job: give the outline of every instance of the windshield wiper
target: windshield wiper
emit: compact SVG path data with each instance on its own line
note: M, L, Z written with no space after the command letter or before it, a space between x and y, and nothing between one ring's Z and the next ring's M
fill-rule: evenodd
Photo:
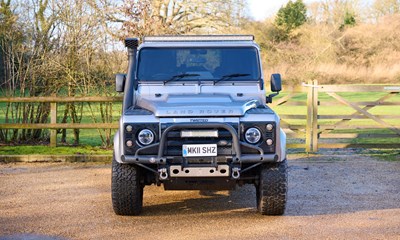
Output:
M168 83L169 82L179 80L183 78L188 77L200 76L200 74L195 74L183 73L181 74L175 75L173 76L169 79L165 81L164 80L164 84Z
M233 74L225 75L223 76L219 79L214 82L214 85L219 82L222 81L228 80L234 78L239 77L248 76L251 74L239 73L235 73Z

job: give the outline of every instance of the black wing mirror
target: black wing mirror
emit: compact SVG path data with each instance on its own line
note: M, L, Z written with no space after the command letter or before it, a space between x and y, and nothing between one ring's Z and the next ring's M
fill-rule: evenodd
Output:
M274 92L280 92L282 90L281 75L279 74L272 74L271 77L271 91Z
M119 92L124 92L124 88L125 84L126 76L125 74L116 74L116 91Z
M271 91L276 93L271 94L266 97L266 103L272 103L272 98L278 95L279 93L282 89L282 84L281 75L279 74L272 74L271 77L270 83L271 87Z

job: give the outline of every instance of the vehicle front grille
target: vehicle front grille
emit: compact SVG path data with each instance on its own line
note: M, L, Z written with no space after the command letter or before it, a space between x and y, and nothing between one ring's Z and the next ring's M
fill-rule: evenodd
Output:
M211 128L202 130L218 130L218 137L181 137L181 130L174 130L169 132L167 136L166 146L164 152L164 156L182 156L182 145L187 144L217 144L218 149L217 152L218 156L231 156L235 154L235 152L232 146L232 136L228 130L221 128L215 129ZM162 124L162 131L173 124ZM237 131L239 127L234 123L229 124ZM185 129L186 130L199 130L195 128Z

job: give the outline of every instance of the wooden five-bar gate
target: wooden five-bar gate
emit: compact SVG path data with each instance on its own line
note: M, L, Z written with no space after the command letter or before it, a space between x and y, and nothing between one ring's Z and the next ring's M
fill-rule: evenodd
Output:
M272 103L271 107L275 108L279 112L284 112L281 116L282 122L281 126L285 131L289 139L288 147L297 148L304 148L308 152L317 152L319 148L344 148L348 147L361 148L400 148L400 85L318 85L316 81L311 81L299 87L287 90L287 95ZM298 112L290 113L284 108L304 106L304 114L299 114ZM298 97L302 100L296 100L297 96L306 94L306 99L304 102L305 97ZM371 112L377 109L376 113ZM368 99L363 102L363 98Z

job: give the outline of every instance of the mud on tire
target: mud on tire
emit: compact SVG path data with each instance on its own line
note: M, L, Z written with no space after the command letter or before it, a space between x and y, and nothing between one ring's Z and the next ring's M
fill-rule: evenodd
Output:
M259 212L263 215L283 215L285 210L287 194L288 185L287 178L287 162L285 159L283 162L270 164L266 164L261 168L260 173L260 180L258 185L256 185L257 201L257 207Z
M125 215L127 216L138 215L141 213L143 202L143 186L140 182L140 178L141 174L138 166L127 164L121 164L116 161L113 155L112 168L112 182L111 186L112 190L112 201L114 212L119 215Z

